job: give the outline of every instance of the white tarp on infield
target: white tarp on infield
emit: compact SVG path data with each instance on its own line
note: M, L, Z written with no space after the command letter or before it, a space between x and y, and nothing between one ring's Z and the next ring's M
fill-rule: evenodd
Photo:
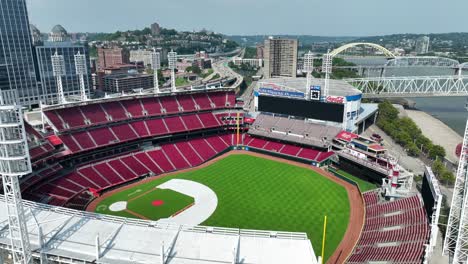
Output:
M177 215L168 219L162 219L158 221L168 221L183 225L198 225L202 223L210 217L216 209L218 202L216 194L208 187L202 184L193 181L177 179L173 179L156 187L160 189L168 189L190 196L194 198L194 205Z

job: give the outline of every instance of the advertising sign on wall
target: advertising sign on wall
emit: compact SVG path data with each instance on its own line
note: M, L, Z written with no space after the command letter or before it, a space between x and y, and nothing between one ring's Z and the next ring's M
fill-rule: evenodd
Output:
M287 91L274 89L268 88L259 88L258 92L261 94L265 94L277 96L286 97L303 98L305 97L304 93L300 92Z

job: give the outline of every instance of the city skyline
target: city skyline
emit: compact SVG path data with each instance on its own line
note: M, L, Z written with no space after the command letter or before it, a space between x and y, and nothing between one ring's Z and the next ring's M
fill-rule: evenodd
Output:
M435 33L464 32L468 31L462 19L464 10L468 9L468 2L460 0L452 0L450 5L442 1L430 0L424 2L420 0L411 2L400 0L389 2L383 2L368 0L357 2L335 0L329 1L301 1L259 0L254 2L245 0L232 2L226 1L206 0L201 3L187 0L175 1L162 1L140 0L136 6L134 2L104 0L100 1L82 0L80 5L73 5L75 15L80 13L84 19L77 19L77 16L70 16L69 10L73 0L29 0L28 5L32 24L36 25L42 32L46 32L56 24L61 24L71 32L111 32L147 28L152 22L158 22L162 27L186 31L206 29L229 35L264 35L273 34L336 36L364 36L406 33ZM210 11L207 15L202 15L208 6ZM107 9L113 12L102 12ZM268 14L267 18L261 14ZM55 15L43 15L52 13ZM278 23L279 18L282 22Z

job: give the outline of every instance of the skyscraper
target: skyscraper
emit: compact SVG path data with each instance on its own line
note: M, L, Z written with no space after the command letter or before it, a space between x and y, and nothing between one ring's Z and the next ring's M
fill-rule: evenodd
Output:
M296 77L297 65L297 55L298 43L296 39L268 38L270 39L265 40L264 51L264 72L266 78L277 77Z
M20 103L27 106L35 105L39 103L39 91L37 82L37 78L34 66L30 28L26 4L26 0L0 0L0 65L6 65L6 71L8 76L9 84L8 89L12 89L17 90Z

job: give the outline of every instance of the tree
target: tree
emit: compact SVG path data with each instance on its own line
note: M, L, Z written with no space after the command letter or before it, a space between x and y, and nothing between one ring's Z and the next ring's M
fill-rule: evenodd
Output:
M443 173L442 171L441 177L440 177L442 180L443 181L447 184L453 184L455 182L455 178L452 172L451 172L447 170L446 169Z
M397 119L399 111L388 101L387 100L379 104L378 108L379 110L379 120L384 120L393 121Z
M442 161L438 160L436 160L432 165L432 170L434 173L434 174L438 176L439 175L445 170L445 167Z
M201 74L201 70L199 66L197 65L193 65L192 68L192 72L195 74L199 75Z
M438 145L433 145L429 152L429 157L432 159L437 159L438 157L443 158L447 155L446 154L445 150L442 146Z
M412 142L411 143L407 145L407 149L408 155L415 157L419 155L420 153L420 151L418 147Z
M428 138L421 134L416 138L416 142L415 142L417 146L421 147L423 152L427 153L431 150L433 146L432 142Z

